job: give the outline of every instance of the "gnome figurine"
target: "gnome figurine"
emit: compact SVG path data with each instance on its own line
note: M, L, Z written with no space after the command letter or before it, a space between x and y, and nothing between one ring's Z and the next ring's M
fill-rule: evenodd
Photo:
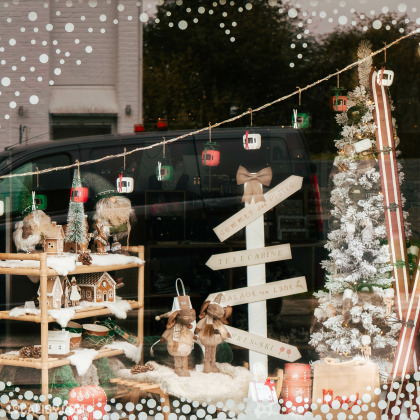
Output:
M156 317L156 321L162 318L169 318L165 331L162 335L160 342L167 342L168 353L174 357L174 361L175 367L174 372L179 376L191 376L186 365L188 364L187 359L193 348L194 340L192 329L192 322L194 322L196 318L196 313L194 309L187 308L166 313L160 316Z
M203 372L207 373L214 372L216 373L220 371L216 365L216 347L227 338L231 336L224 324L228 324L227 319L232 314L232 309L230 306L222 307L221 304L222 293L219 293L212 302L206 300L202 305L199 316L200 320L197 324L195 332L200 342L204 345L205 351Z

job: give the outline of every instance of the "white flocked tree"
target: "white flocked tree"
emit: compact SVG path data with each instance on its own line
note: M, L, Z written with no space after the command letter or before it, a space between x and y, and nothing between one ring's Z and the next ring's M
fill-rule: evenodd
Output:
M358 65L360 85L348 94L348 111L337 115L337 123L342 126L341 138L335 141L339 156L335 158L332 176L333 187L330 200L332 205L328 239L325 246L329 253L329 258L321 263L326 272L325 285L324 289L315 293L319 305L314 312L315 319L312 327L310 344L314 346L320 357L333 357L344 361L371 353L370 360L378 364L382 379L386 378L392 366L393 354L397 345L401 324L395 321L394 294L389 252L385 222L380 172L376 154L375 125L373 115L374 104L370 98L369 79L373 59L369 58ZM358 51L358 59L370 56L371 51L369 42L361 42ZM400 183L404 176L400 170Z
M88 242L88 239L86 226L87 222L84 211L84 206L83 202L77 202L73 200L73 196L70 199L68 215L67 220L67 225L65 237L65 242L72 242L76 243L76 245ZM74 175L72 185L73 190L77 187L81 187L82 185L79 172L77 169L74 171Z

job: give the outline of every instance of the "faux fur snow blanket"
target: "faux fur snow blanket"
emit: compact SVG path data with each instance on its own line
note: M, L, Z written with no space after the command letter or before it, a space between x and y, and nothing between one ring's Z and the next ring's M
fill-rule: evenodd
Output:
M55 270L57 274L63 276L75 270L77 265L82 265L82 263L77 261L78 254L65 253L61 256L47 256L47 267ZM145 261L137 257L119 254L99 255L93 253L91 254L93 264L100 266L109 265L122 265L130 263L135 263L139 265L143 265ZM40 268L40 262L31 260L8 260L6 261L0 261L0 267L17 268Z
M236 406L231 409L234 411L242 411L237 407L244 404L244 398L248 398L248 389L251 378L251 373L246 369L242 367L235 367L227 363L216 363L221 373L205 373L192 370L189 377L180 377L174 373L173 369L160 365L155 362L147 362L153 365L154 370L143 373L132 374L129 369L123 369L119 371L118 375L123 378L130 379L140 382L159 384L162 390L166 393L175 397L188 399L202 403L208 403L209 397L213 403L221 402L225 403L229 400L233 400Z

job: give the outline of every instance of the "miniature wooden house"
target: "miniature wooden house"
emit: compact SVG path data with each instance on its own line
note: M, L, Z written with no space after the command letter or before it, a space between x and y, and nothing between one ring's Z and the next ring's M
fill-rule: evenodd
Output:
M61 281L59 276L53 277L47 277L47 305L48 309L60 309L62 305L63 289ZM40 287L38 290L38 296L40 296ZM37 299L40 300L40 298Z
M44 237L44 252L53 255L62 255L64 247L64 233L63 229L61 225L57 225L56 222L52 222L52 226L51 227Z
M249 133L248 130L244 136L243 134L243 147L247 150L253 150L260 149L261 147L261 135L256 133Z
M115 295L116 283L113 279L106 271L102 273L93 273L83 274L76 276L77 285L80 287L81 300L98 303L99 302L115 302Z
M68 354L70 351L70 332L64 330L62 331L48 331L48 354L61 355Z

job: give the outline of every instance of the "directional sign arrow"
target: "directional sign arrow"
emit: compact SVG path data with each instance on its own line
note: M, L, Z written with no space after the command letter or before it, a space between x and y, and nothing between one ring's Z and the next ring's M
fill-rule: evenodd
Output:
M206 264L210 268L213 270L228 269L226 268L248 266L283 260L292 258L291 253L290 244L284 244L282 245L278 245L267 247L217 254L210 257Z
M291 176L266 193L264 194L265 202L252 203L246 206L221 224L214 228L214 231L221 242L222 242L240 230L272 208L301 188L303 180L303 177L292 175Z
M293 362L302 357L297 347L291 345L267 338L228 326L226 327L231 335L226 341L232 344L260 353L275 357L286 361Z
M259 285L252 286L210 294L206 300L211 301L220 293L222 294L221 304L232 306L265 300L307 292L307 286L305 277L302 276Z

